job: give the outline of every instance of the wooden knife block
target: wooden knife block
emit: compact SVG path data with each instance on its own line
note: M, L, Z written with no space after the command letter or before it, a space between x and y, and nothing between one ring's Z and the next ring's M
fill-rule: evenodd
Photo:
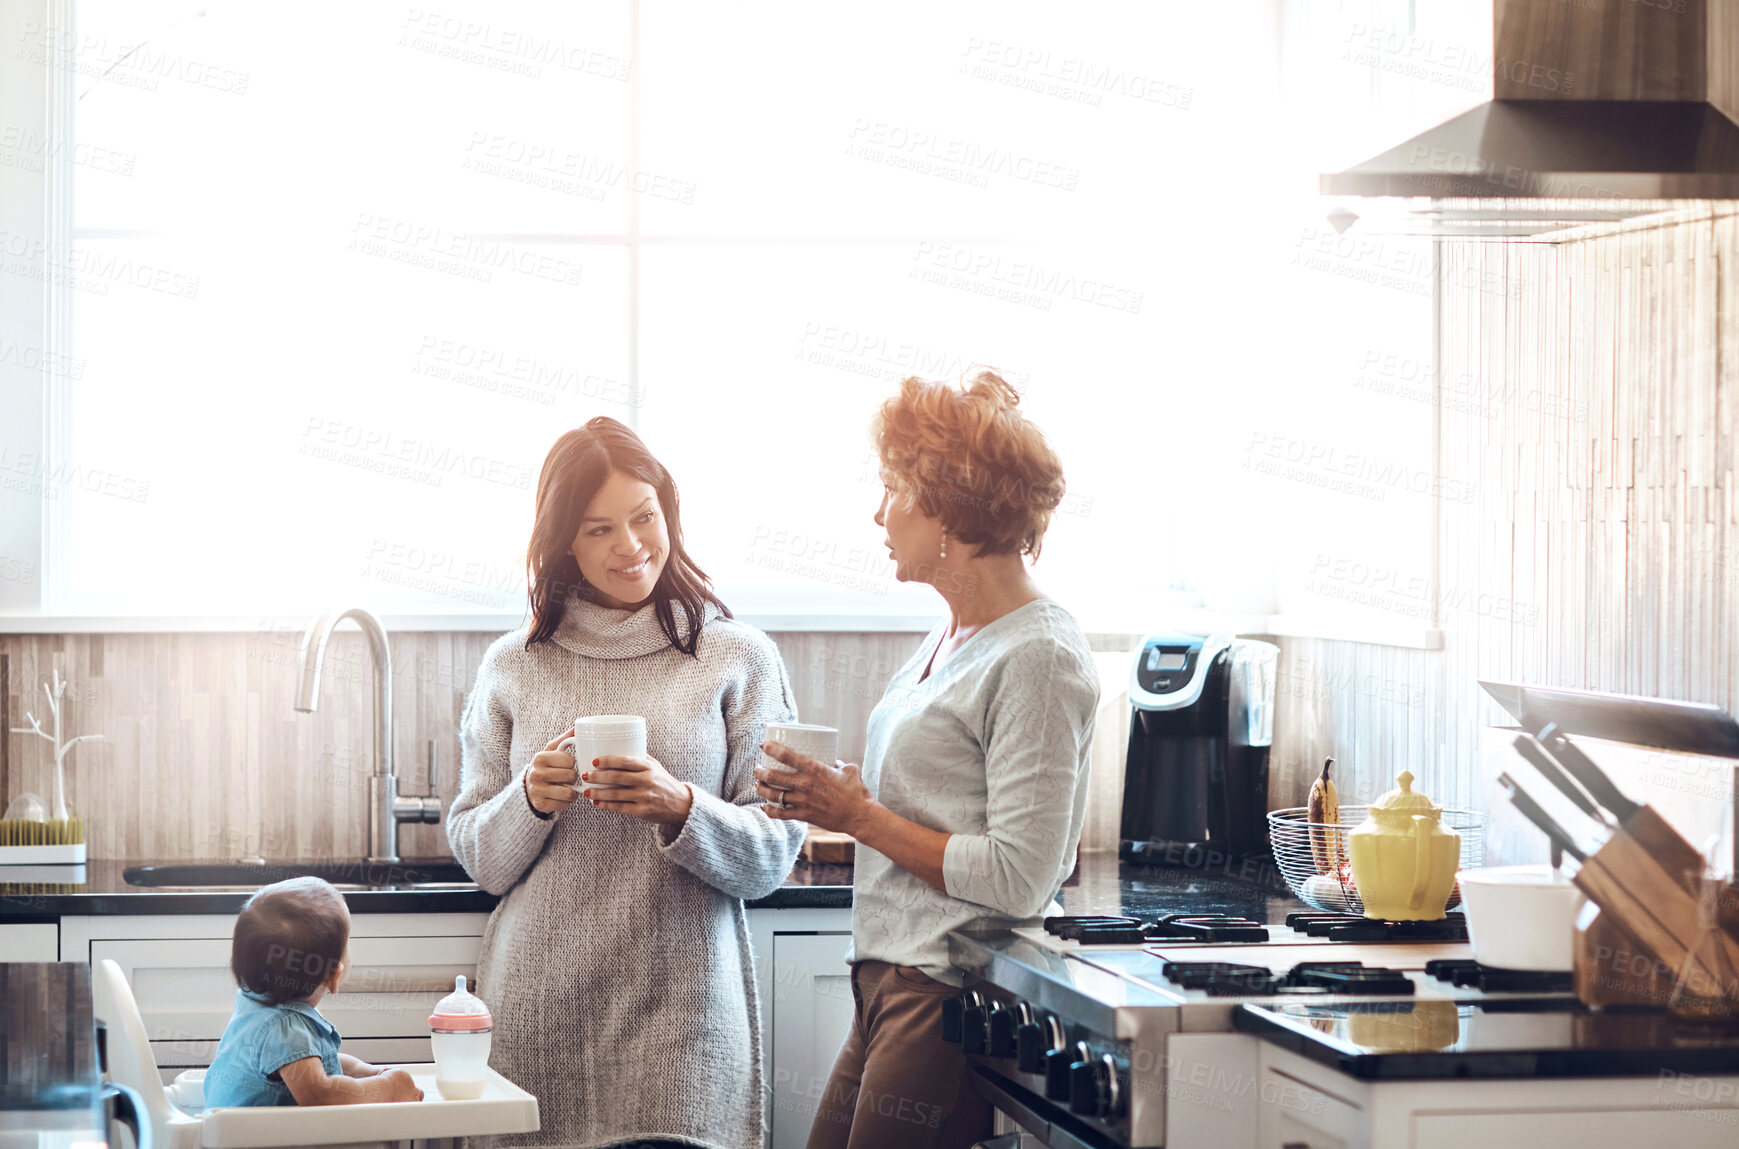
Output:
M1697 903L1709 879L1702 878L1704 863L1697 850L1651 808L1643 806L1587 862L1574 880L1591 899L1578 921L1573 970L1577 995L1588 1006L1645 1006L1665 1008L1672 994L1684 956L1684 940L1696 937ZM1729 953L1739 953L1739 887L1719 881L1718 917ZM1739 992L1739 986L1729 986L1728 993Z
M1608 914L1590 901L1578 917L1573 955L1573 979L1576 996L1586 1005L1596 1008L1613 1006L1666 1008L1675 982L1675 971L1646 949Z

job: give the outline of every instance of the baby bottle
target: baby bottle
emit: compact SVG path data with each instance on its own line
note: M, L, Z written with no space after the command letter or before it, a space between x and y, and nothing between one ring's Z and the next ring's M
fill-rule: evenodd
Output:
M458 975L454 992L440 1000L429 1019L436 1070L436 1088L448 1100L474 1099L483 1096L492 1037L492 1017L486 1005L466 989L466 977Z

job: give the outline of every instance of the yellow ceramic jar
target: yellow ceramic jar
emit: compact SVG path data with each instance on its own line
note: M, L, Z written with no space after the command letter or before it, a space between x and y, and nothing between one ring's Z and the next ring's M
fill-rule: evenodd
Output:
M1392 921L1443 919L1459 866L1460 835L1440 823L1441 810L1428 797L1412 789L1413 775L1405 770L1398 777L1399 788L1386 793L1370 805L1367 820L1347 835L1353 878L1367 917Z

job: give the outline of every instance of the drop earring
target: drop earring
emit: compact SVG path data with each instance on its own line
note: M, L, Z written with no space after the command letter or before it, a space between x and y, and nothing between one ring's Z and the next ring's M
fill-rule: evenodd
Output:
M946 531L944 531L941 542L939 557L943 559L947 558L947 548L948 536Z

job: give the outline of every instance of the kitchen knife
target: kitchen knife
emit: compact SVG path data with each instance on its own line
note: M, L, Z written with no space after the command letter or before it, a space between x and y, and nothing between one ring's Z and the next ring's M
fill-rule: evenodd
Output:
M1515 739L1514 745L1518 753L1531 764L1581 811L1604 824L1609 820L1598 805L1530 735L1523 734Z
M1640 808L1640 804L1626 797L1600 768L1566 737L1561 728L1554 723L1549 723L1538 731L1538 740L1553 758L1602 806L1611 811L1620 823L1628 822Z
M1497 781L1507 790L1511 801L1521 813L1546 834L1550 840L1559 845L1568 853L1579 861L1586 861L1587 854L1561 826L1505 773L1500 775Z

